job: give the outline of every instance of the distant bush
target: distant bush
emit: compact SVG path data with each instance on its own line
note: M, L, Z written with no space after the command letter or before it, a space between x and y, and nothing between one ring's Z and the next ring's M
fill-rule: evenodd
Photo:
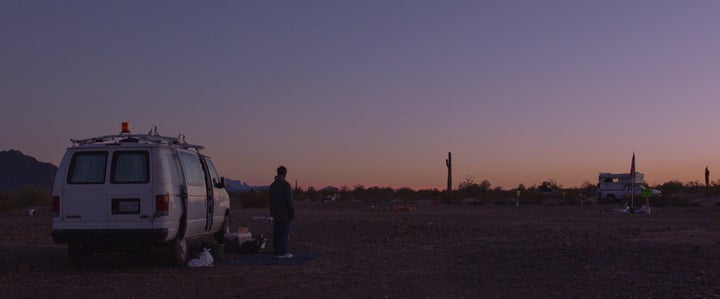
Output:
M239 205L243 208L267 208L269 205L268 193L266 192L248 191L250 192L235 193L231 193L230 196L232 205Z
M472 177L468 176L465 180L459 184L458 189L462 197L477 198L486 197L487 193L491 191L491 184L488 180L484 180L480 183L475 183ZM496 190L501 192L501 189Z
M462 198L462 194L459 191L455 190L451 190L450 194L446 191L443 191L441 196L442 198L443 203L452 204L457 204L461 203Z
M357 184L352 189L344 185L336 192L337 200L355 200L372 202L397 200L408 201L422 199L449 204L496 205L515 205L516 190L521 190L520 205L536 204L541 205L572 205L594 203L596 199L597 186L587 181L583 182L579 187L564 188L552 180L545 181L540 187L535 185L527 187L520 183L516 189L504 190L500 187L493 188L488 179L477 183L470 175L448 194L446 190L431 189L415 190L406 187L395 189L388 187L367 187ZM720 193L720 181L712 182L711 186L703 186L696 182L688 182L687 184L674 180L654 187L662 191L663 196L649 199L651 207L674 206L681 207L698 205L696 201L692 199L698 196L714 196ZM237 203L245 207L267 207L267 196L249 193L235 196ZM312 187L308 187L306 191L296 190L294 196L296 200L320 201L324 195Z
M685 187L682 182L675 180L661 184L663 185L658 186L658 188L662 193L663 194L677 194L683 192L685 192Z
M499 197L495 198L492 202L493 205L497 205L506 206L515 205L516 203L516 201L514 197L509 197L505 196L507 197Z
M0 210L9 210L17 208L25 208L46 205L50 206L52 199L50 192L42 188L30 185L29 185L18 191L10 192L4 192L0 193Z
M410 200L412 200L416 198L416 192L413 190L409 188L401 188L396 190L396 197L400 199L405 201Z
M658 204L659 207L664 205L678 207L688 207L701 206L698 202L693 199L689 198L685 195L680 193L674 193L657 199L663 204Z

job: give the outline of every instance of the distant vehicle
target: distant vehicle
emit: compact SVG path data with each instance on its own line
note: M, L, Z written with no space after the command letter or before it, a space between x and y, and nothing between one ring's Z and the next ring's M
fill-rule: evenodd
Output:
M620 173L616 174L610 173L600 173L598 177L597 192L598 201L614 202L618 202L624 199L634 196L641 199L643 189L650 189L644 185L644 175L636 171L634 181L630 173ZM651 196L653 197L657 197L661 196L661 191L655 189L651 189Z
M147 134L131 134L128 123L124 123L120 135L111 135L72 141L73 145L66 150L57 172L52 195L52 207L53 221L51 234L55 243L68 244L68 251L72 262L83 264L96 252L131 250L160 245L169 247L169 259L175 264L185 264L188 257L188 239L212 235L219 241L223 241L229 232L230 211L229 196L225 189L224 178L219 176L210 158L199 151L204 147L186 143L182 135L177 138L160 136L155 129Z
M541 186L537 188L542 194L544 198L553 198L560 199L564 197L565 197L565 193L560 190L557 186L549 182L543 182Z

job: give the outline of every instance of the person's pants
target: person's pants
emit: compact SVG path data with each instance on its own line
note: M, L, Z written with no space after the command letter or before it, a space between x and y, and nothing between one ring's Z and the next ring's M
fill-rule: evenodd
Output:
M288 253L288 248L290 228L290 222L279 222L275 221L273 227L273 249L274 255L284 255Z

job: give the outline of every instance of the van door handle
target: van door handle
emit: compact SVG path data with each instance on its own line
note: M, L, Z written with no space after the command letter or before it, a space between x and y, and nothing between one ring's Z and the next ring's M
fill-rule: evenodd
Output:
M81 217L81 215L67 215L66 218L71 219L80 219Z

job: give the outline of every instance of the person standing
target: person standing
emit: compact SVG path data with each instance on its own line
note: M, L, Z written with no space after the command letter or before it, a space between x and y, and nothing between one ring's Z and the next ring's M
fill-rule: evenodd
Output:
M283 166L277 167L277 175L269 190L269 203L271 215L273 218L273 254L279 258L291 258L294 256L288 252L288 248L290 228L290 223L295 217L291 186L286 180L287 169Z
M709 178L710 172L708 167L706 165L705 174L705 181L706 187L709 187Z

